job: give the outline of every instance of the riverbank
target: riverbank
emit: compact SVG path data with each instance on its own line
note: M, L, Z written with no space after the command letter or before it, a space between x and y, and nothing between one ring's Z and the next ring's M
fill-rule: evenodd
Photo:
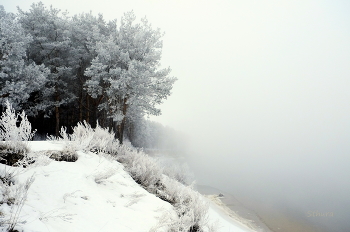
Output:
M247 209L245 206L232 195L215 188L208 186L200 185L196 185L195 187L197 191L208 198L217 205L231 218L236 221L242 222L243 224L256 231L263 232L274 232L267 227L252 210ZM219 196L220 193L223 196Z
M325 232L320 228L318 228L301 219L283 209L269 208L250 199L237 198L231 194L209 186L200 185L196 185L195 189L210 199L227 212L225 213L235 220L240 219L237 221L242 221L247 224L256 231L267 232L296 232L294 231L303 232ZM218 197L220 193L222 197Z

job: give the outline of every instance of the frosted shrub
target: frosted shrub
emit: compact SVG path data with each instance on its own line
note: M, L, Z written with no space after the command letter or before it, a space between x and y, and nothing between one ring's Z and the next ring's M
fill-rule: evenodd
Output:
M163 200L168 202L174 206L176 214L165 214L160 220L159 224L150 230L155 232L159 228L166 227L167 231L176 232L182 231L185 232L195 232L203 231L203 228L209 228L207 224L207 216L208 206L199 193L195 192L191 187L183 185L189 183L188 176L189 171L187 166L179 166L173 167L164 172L158 162L143 152L125 144L120 145L114 134L107 129L99 127L98 123L95 129L85 122L83 122L74 127L72 135L67 134L64 127L61 131L61 140L67 141L70 146L85 150L95 151L102 155L107 154L109 158L115 159L123 164L126 170L134 180L149 192L154 194ZM117 171L111 167L102 172L98 172L93 175L95 182L99 184L113 175ZM126 205L129 206L136 202L139 198L136 198Z
M4 141L12 142L23 141L27 141L31 140L35 133L35 130L33 133L32 130L31 125L27 118L27 117L24 111L20 114L16 113L11 104L7 101L6 104L6 111L2 114L0 122L0 139ZM19 126L17 128L17 123L19 120L20 117L21 121Z
M69 142L71 139L70 135L67 132L67 128L62 126L59 133L60 135L60 137L57 137L53 135L47 136L47 140L52 141L60 141Z
M108 128L104 128L100 127L98 123L94 131L93 137L89 145L89 150L100 152L111 153L113 147L118 145L119 144L117 140L115 139L115 135L112 131L111 133Z
M164 189L158 194L162 195L159 197L169 202L174 206L175 211L177 215L175 216L169 213L166 213L160 218L159 223L150 231L156 231L160 228L166 227L168 232L184 232L207 231L213 231L212 227L208 224L208 220L207 213L209 208L207 203L198 192L194 191L191 187L185 186L177 181L171 178L165 176L163 179L163 183Z
M66 148L70 150L81 150L98 152L111 153L113 149L118 143L115 139L115 135L113 132L109 132L108 128L104 128L100 127L98 123L95 129L94 129L85 121L77 123L77 126L73 127L73 133L68 135L66 127L62 127L60 131L60 137L51 136L47 138L50 140L66 142Z
M162 198L174 205L175 204L178 202L182 202L181 198L182 198L184 190L185 189L183 185L177 181L173 179L166 177L163 178L163 183L164 187L165 187L163 191L159 191L160 196L161 194L161 198Z
M209 207L208 204L202 197L199 193L194 191L188 187L186 187L185 196L184 201L178 204L182 205L186 205L184 210L183 211L183 216L186 216L189 220L190 227L190 231L201 231L201 229L206 227L208 222L208 211Z
M0 205L2 205L2 210L4 210L6 216L1 219L0 227L7 225L6 231L15 231L14 229L18 222L20 215L22 209L27 198L28 191L31 185L34 181L34 177L32 176L23 183L19 183L17 178L15 177L18 173L12 171L5 168L1 170L0 177Z
M65 127L61 127L60 132L59 132L61 137L60 138L59 140L62 141L69 141L71 140L71 136L67 133L67 128Z
M159 228L166 227L167 231L176 232L182 231L187 232L203 231L203 228L207 228L211 231L207 223L208 204L201 196L198 192L194 191L190 186L186 186L178 181L163 174L163 171L160 167L158 162L144 153L123 145L117 147L118 152L117 160L123 164L133 179L148 191L156 195L163 200L168 202L174 206L177 215L165 214L160 219L159 224L150 230L156 232Z
M162 174L162 169L158 165L156 161L144 153L142 152L138 152L135 150L132 151L131 149L125 146L119 148L118 156L117 160L123 163L129 173L136 182L152 193L156 193L161 186ZM126 149L124 152L120 151Z
M184 231L188 231L191 227L193 231L198 231L193 229L196 227L200 228L204 227L207 221L207 217L208 205L199 193L195 191L189 186L185 186L173 179L169 178L164 178L163 183L165 187L165 197L172 201L178 215L179 220L174 222L171 226L176 227L186 228Z
M81 122L78 122L77 126L73 127L72 141L73 140L77 141L82 140L91 140L94 133L94 129L84 120L81 124Z
M55 141L61 141L65 143L65 148L68 150L84 150L88 149L90 143L93 138L94 131L89 124L85 121L83 123L79 122L78 122L77 126L73 127L73 131L72 135L67 133L67 128L65 127L61 127L60 132L60 136L56 137L52 135L48 136L48 140Z
M22 160L27 158L27 156L29 149L26 143L24 143L21 141L5 141L7 142L0 143L0 162L7 165L12 166L16 164L16 165Z
M67 133L65 133L64 137L61 135L62 138L69 138L69 140L75 145L71 145L77 150L88 150L91 142L93 140L94 132L93 128L85 121L82 122L84 123L78 122L77 126L73 127L73 132L71 135L67 135Z
M14 204L11 207L10 213L10 217L8 221L8 226L7 231L14 231L15 226L17 225L20 214L26 200L27 199L28 191L30 187L34 181L34 176L32 176L28 179L27 179L25 183L21 184L21 183L16 185L15 198Z
M13 182L14 184L13 178L10 173L7 173L5 172L1 174L0 179L0 205L5 204L10 205L14 203L15 199L14 189Z
M0 146L0 152L1 160L6 162L6 164L11 165L15 164L19 160L23 159L29 150L26 142L32 139L35 133L35 131L32 132L31 124L30 124L24 111L20 114L15 112L11 105L7 100L6 105L6 109L3 113L0 120L0 140L4 141ZM16 125L19 120L20 122L19 126Z
M124 160L126 157L127 159L126 155L130 155L132 153L136 153L139 151L134 148L135 147L127 146L127 145L123 143L124 144L118 144L117 146L113 146L111 155L112 154L116 156L118 155L118 158L116 158L120 161Z

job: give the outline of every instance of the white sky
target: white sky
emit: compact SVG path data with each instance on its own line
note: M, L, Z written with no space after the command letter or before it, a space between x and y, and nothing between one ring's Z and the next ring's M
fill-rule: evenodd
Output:
M67 10L72 14L91 11L96 14L100 12L108 19L120 18L122 13L133 9L139 18L146 16L155 27L159 27L165 32L162 65L172 67L172 74L178 78L171 95L161 107L164 115L153 119L189 134L195 151L201 154L202 160L197 163L205 169L209 163L216 163L219 174L230 167L260 165L262 160L277 162L282 164L271 168L279 170L291 164L297 165L303 157L335 157L340 163L344 163L350 151L350 67L350 2L343 0L268 0L262 1L244 0L151 0L147 1L135 0L122 1L44 0L45 5ZM6 11L15 11L17 4L24 10L29 10L30 0L0 0ZM237 161L238 157L246 157L246 160ZM254 164L250 161L258 159Z
M334 121L349 114L347 107L349 79L349 70L347 66L350 58L349 31L350 27L349 18L350 3L346 1L312 1L308 0L298 1L245 1L221 0L217 1L195 0L147 0L110 1L104 0L94 1L78 0L62 1L44 0L45 5L67 10L72 14L84 12L102 13L107 19L120 18L123 12L133 9L139 18L146 16L153 25L165 31L163 55L162 64L172 68L172 74L179 79L174 87L172 96L162 105L163 115L153 119L182 130L203 130L203 128L224 132L228 129L248 133L247 127L252 131L265 129L270 132L275 127L285 126L293 130L299 124L309 124L311 118L322 115L322 120ZM26 11L32 2L25 0L1 0L0 4L5 5L5 10L15 12L18 5Z

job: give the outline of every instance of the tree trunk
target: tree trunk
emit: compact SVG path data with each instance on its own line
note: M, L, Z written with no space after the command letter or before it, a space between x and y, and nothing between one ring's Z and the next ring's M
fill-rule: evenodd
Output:
M87 109L86 112L86 122L90 124L91 126L90 119L90 105L89 96L87 93L86 98Z
M117 137L119 141L120 144L123 144L124 128L125 126L125 117L124 117L120 125L117 126Z
M79 99L79 122L82 122L83 120L83 95L82 91L81 91Z
M117 131L117 136L120 144L123 144L124 128L125 130L126 116L128 104L127 106L126 102L127 104L127 98L124 98L123 101L123 116L124 116L121 123L120 124L119 126L118 124Z
M56 119L55 134L57 136L59 136L60 122L60 117L59 106L58 104L60 100L60 97L58 89L58 85L56 83L55 88L55 99L56 103L55 108L55 115Z
M55 135L58 136L59 136L59 134L60 124L59 126L60 120L59 107L57 106L55 106L55 112L56 120Z

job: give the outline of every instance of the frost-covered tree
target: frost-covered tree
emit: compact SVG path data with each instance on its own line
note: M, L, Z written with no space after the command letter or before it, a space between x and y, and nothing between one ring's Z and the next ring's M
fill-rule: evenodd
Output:
M26 109L29 115L36 115L37 110L35 105L28 104L29 98L42 89L47 80L48 70L42 65L37 65L33 62L28 60L26 54L26 50L29 46L30 42L32 42L32 38L30 35L26 34L14 14L5 12L3 6L0 6L0 100L3 106L4 106L7 100L10 100L16 109Z
M32 4L28 12L25 12L18 8L19 14L19 20L26 32L32 35L33 39L30 44L28 51L29 58L33 59L36 64L43 64L50 70L45 90L40 93L40 101L37 102L37 107L41 110L46 112L48 117L53 112L54 112L56 123L55 131L58 136L60 125L60 107L68 104L74 100L73 87L70 83L75 77L72 75L70 65L71 59L71 55L70 51L71 47L71 43L69 29L69 19L66 12L62 12L59 10L52 7L47 8L40 2L36 4Z
M87 91L94 99L98 98L102 99L99 105L99 109L104 111L110 119L113 126L117 133L118 140L122 143L126 119L131 120L145 114L159 115L161 111L155 107L163 101L169 95L176 78L169 77L170 68L160 69L160 63L162 44L162 34L159 29L153 29L150 24L145 18L141 20L141 23L135 23L136 18L133 12L128 12L122 17L120 27L105 40L96 43L96 49L97 56L93 59L92 64L84 73L91 78L86 83Z
M91 65L91 61L96 57L95 44L100 41L105 41L109 34L115 30L115 22L106 23L101 14L97 17L89 13L83 13L72 17L70 24L70 36L72 44L71 55L71 62L72 72L77 78L75 82L73 83L75 87L75 93L77 97L77 104L79 111L79 121L83 121L83 119L90 123L96 122L97 118L96 114L97 112L97 106L99 103L100 99L92 98L87 92L84 86L88 78L84 73L86 69Z
M80 14L69 18L67 13L51 7L46 7L40 2L32 5L28 11L24 11L18 8L18 15L6 13L2 7L0 11L0 104L8 98L16 109L25 109L41 133L59 133L59 128L63 125L68 127L84 120L95 126L97 119L103 127L112 127L122 144L125 127L131 127L139 121L147 114L158 115L161 111L156 107L170 94L175 78L169 77L170 68L161 69L160 62L162 43L162 34L159 29L154 30L146 19L136 22L136 18L133 12L126 13L117 27L116 19L107 23L101 15L95 16L90 13Z

